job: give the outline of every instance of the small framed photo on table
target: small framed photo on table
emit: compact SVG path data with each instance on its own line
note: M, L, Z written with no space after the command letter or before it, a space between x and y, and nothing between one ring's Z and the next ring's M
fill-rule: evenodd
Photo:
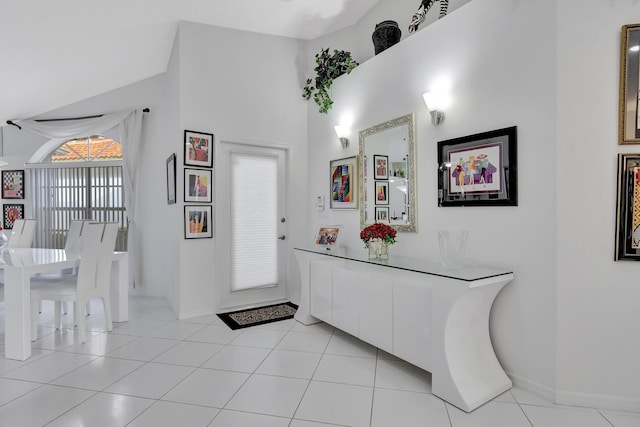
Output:
M2 199L25 199L24 184L24 170L7 170L2 172Z
M340 226L332 225L325 225L319 227L314 239L314 244L318 247L324 247L328 250L337 247L338 239L340 230Z
M184 188L184 202L199 202L212 203L212 184L213 186L212 177L212 170L192 169L185 168L184 171L185 174L184 179L185 190Z
M213 146L213 134L185 130L184 135L184 165L191 166L206 167L211 168L213 164L213 154L212 150Z
M184 223L185 231L185 239L190 239L209 238L213 237L213 231L212 205L185 205Z

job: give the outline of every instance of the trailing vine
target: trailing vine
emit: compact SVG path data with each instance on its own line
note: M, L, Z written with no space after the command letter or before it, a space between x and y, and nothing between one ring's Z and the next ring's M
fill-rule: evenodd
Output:
M314 100L319 107L319 113L327 113L333 104L330 94L330 90L334 79L344 74L348 74L359 64L351 58L351 53L343 50L334 50L333 54L329 54L328 48L315 55L317 66L313 69L316 73L315 80L310 78L306 80L306 85L302 96L308 100L313 96Z

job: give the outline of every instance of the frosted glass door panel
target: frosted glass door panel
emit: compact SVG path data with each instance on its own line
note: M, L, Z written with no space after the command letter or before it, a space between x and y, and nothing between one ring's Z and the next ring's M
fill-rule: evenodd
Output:
M231 249L232 291L276 285L278 281L277 220L278 222L277 191L278 166L277 158L236 153L231 153L232 176L231 207L231 222L232 232Z

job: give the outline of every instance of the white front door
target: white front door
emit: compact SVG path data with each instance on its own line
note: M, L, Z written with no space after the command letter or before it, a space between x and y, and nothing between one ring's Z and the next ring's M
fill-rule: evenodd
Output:
M221 180L216 187L218 191L216 212L221 215L218 220L216 270L221 272L217 280L220 292L219 312L230 311L240 308L284 301L286 297L286 231L287 227L286 204L286 150L279 148L220 142L217 178Z

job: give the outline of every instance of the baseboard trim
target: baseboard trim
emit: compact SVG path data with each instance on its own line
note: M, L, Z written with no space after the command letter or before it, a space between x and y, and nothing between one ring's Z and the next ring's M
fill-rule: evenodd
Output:
M618 396L588 393L583 393L560 390L556 390L526 378L507 372L514 385L518 388L531 393L551 403L562 405L585 407L634 412L640 412L640 399L635 399Z
M640 399L635 399L618 396L607 395L588 393L579 393L560 390L556 392L556 403L564 405L581 406L594 407L600 409L606 409L633 412L640 412Z
M539 383L512 373L513 372L506 372L512 381L515 387L531 393L551 403L555 403L555 390L551 388Z

